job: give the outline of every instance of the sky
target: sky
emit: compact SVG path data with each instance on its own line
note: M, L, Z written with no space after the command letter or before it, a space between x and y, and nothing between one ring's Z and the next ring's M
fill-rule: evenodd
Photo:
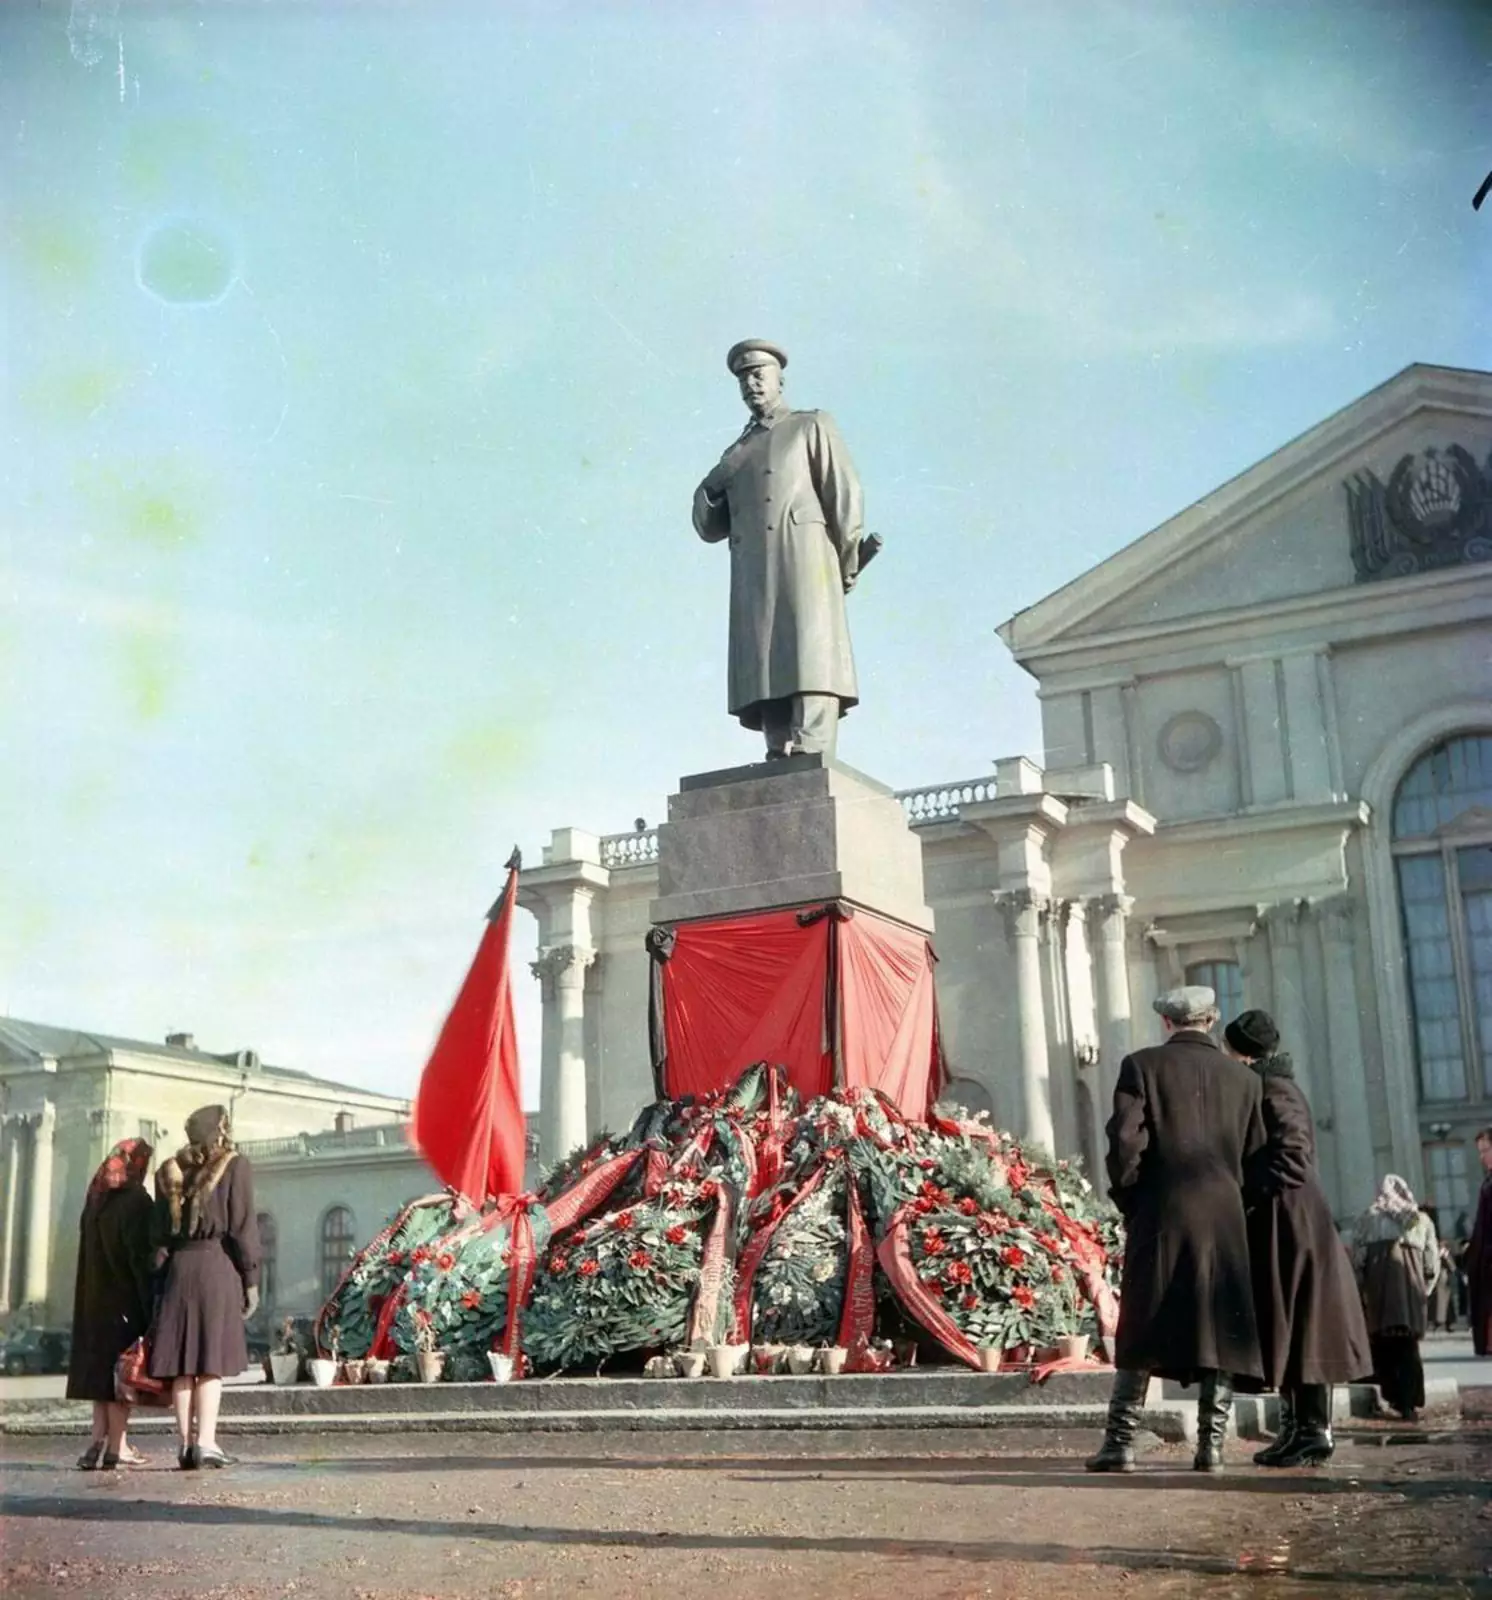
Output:
M1033 687L995 637L996 626L1414 361L1492 367L1492 210L1469 203L1492 164L1492 7L1409 0L1180 5L1158 0L950 0L916 3L243 3L11 2L0 9L0 1014L152 1040L169 1032L391 1094L410 1095L517 842L533 863L556 826L613 832L660 819L680 776L757 758L756 741L725 714L727 556L691 532L691 491L746 420L723 354L747 335L787 347L787 399L835 414L886 547L849 602L863 701L842 727L841 758L898 788L987 774L994 758L1041 751ZM514 949L526 1085L537 1103L535 924L523 915Z

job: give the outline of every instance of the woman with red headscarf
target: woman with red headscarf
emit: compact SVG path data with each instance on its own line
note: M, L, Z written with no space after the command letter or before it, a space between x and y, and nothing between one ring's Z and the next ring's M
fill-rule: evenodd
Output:
M80 1469L111 1469L143 1460L124 1440L131 1407L115 1398L115 1367L119 1355L147 1330L152 1312L151 1235L152 1200L144 1184L153 1148L140 1138L119 1141L90 1181L81 1219L67 1397L93 1401L93 1441L78 1463Z

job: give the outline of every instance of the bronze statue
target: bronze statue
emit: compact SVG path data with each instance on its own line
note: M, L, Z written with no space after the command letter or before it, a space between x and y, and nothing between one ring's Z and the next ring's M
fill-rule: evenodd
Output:
M731 567L728 708L745 727L764 733L768 760L808 751L834 756L838 721L859 700L844 598L881 542L874 535L862 542L862 500L859 480L832 418L826 412L790 410L782 398L782 375L788 359L782 348L762 340L745 340L733 346L726 357L752 419L695 491L692 516L697 533L708 542L730 541Z

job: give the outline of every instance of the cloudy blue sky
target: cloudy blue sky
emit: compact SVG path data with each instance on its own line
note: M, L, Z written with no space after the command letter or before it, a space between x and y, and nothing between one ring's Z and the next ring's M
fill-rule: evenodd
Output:
M5 346L0 547L0 1012L150 1038L172 1030L390 1092L409 1093L516 839L534 858L554 825L613 831L659 814L679 775L753 757L755 743L724 716L725 555L691 534L690 491L743 420L722 352L747 333L786 345L790 399L836 413L889 546L852 601L864 703L844 727L843 757L898 787L980 774L995 756L1040 749L1034 698L993 634L997 624L1414 360L1490 367L1492 214L1469 205L1492 160L1489 10L1426 0L1177 5L1153 0L904 3L363 4L65 0L0 7L0 263ZM522 976L526 1076L536 1081L536 995Z

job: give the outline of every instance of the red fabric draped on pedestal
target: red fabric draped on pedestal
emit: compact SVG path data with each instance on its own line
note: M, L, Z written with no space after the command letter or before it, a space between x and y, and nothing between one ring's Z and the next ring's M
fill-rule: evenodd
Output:
M784 1067L794 1088L805 1097L823 1093L835 1084L879 1088L908 1115L922 1116L942 1086L931 947L924 934L859 909L811 908L766 912L678 925L661 972L662 1037L665 1053L660 1091L670 1097L704 1094L727 1087L749 1066L763 1060Z
M832 1084L832 1064L826 1038L825 992L828 966L828 918L803 927L795 911L775 911L744 917L703 921L680 926L663 974L667 1096L699 1095L731 1085L745 1068L763 1060L786 1067L791 1084L803 1095L823 1094Z

